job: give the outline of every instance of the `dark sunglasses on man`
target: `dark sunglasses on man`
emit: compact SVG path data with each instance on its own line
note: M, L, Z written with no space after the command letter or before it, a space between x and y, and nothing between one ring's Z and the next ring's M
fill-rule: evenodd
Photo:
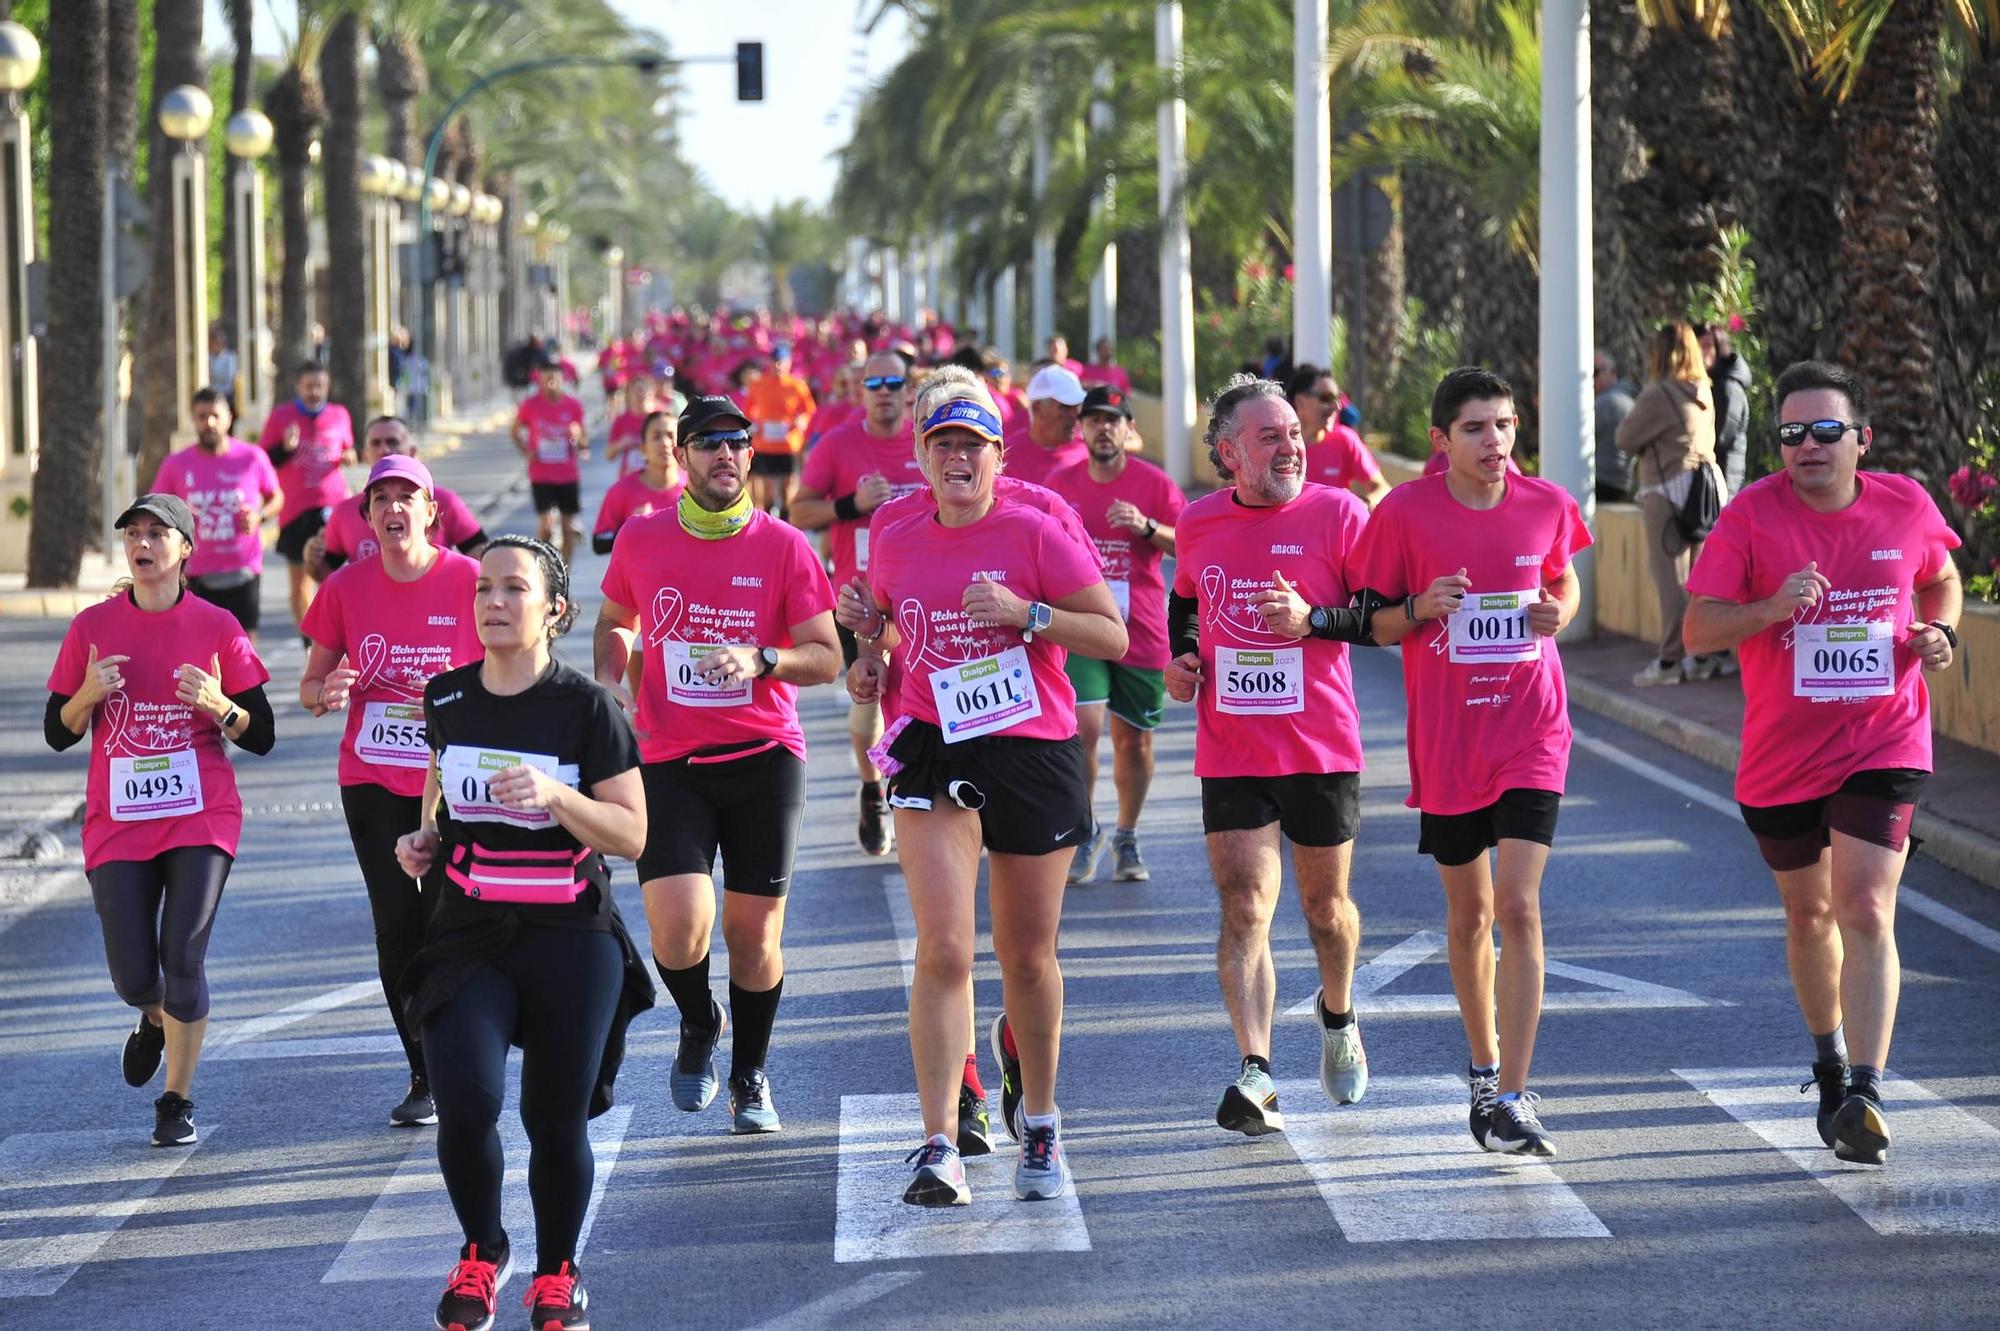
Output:
M746 431L700 433L685 441L685 447L694 452L713 453L726 447L736 451L746 451L752 448L752 435Z
M863 379L863 387L870 391L900 391L904 386L907 379L903 376L871 376Z
M1787 447L1795 447L1801 444L1809 431L1815 442L1829 446L1838 443L1850 429L1860 429L1861 422L1850 422L1833 419L1823 419L1808 423L1791 421L1777 425L1776 433L1780 444Z

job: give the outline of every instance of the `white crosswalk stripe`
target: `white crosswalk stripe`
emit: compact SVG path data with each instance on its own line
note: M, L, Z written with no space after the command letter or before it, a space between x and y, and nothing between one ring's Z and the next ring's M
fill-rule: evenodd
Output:
M0 1142L0 1299L55 1295L147 1202L161 1185L187 1164L218 1131L214 1124L202 1123L200 1143L191 1148L154 1149L132 1128L17 1134Z

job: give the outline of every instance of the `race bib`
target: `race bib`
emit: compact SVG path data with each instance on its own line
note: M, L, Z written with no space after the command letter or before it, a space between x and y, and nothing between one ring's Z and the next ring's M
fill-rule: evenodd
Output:
M1001 731L1042 715L1039 698L1025 646L1018 646L976 660L934 669L929 680L945 741L952 744Z
M553 816L544 809L513 809L500 805L491 794L490 782L497 773L512 766L534 767L575 788L581 775L575 764L563 764L550 755L495 750L449 744L440 758L440 773L443 791L453 817L462 822L491 822L531 829L545 829L556 825Z
M1234 715L1270 715L1303 712L1304 708L1304 649L1298 646L1268 649L1245 649L1217 646L1215 663L1218 712Z
M168 753L136 757L113 757L109 759L110 781L110 814L116 822L137 822L197 813L204 808L203 791L196 756L191 748Z
M1794 696L1811 699L1844 700L1891 696L1894 691L1894 625L1884 620L1867 623L1796 625L1793 630Z
M783 442L788 439L790 431L789 422L777 420L763 422L760 427L762 437L769 442Z
M559 464L569 460L571 445L566 433L551 433L544 431L537 434L536 459L542 463Z
M1526 662L1541 658L1541 639L1529 627L1527 608L1535 604L1540 592L1529 591L1500 593L1467 593L1459 610L1447 617L1448 658L1452 663L1475 664Z
M378 701L366 703L355 743L356 756L371 764L418 769L428 768L431 752L427 743L423 707L420 703L395 703Z
M1120 617L1125 620L1130 619L1130 582L1124 579L1116 579L1107 581Z
M856 568L858 572L866 572L869 567L870 532L866 526L857 527L855 534Z
M668 701L681 706L709 708L746 706L752 702L754 680L747 678L728 680L718 684L709 684L695 667L702 659L724 644L710 643L691 643L670 639L661 643L667 688Z

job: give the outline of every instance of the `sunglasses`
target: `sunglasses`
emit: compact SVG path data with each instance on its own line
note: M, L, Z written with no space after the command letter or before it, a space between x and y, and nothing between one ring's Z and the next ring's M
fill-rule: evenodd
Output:
M903 376L872 376L863 379L863 387L871 391L900 391L905 385L907 379Z
M735 451L749 451L752 447L752 435L746 431L698 434L686 441L685 447L694 452L705 453L714 453L726 447Z
M1831 445L1840 441L1849 429L1860 429L1861 422L1851 422L1834 419L1825 419L1811 422L1783 422L1777 428L1776 433L1781 445L1791 447L1800 445L1809 431L1814 440L1824 445Z
M986 372L986 377L995 382L997 382L1009 376L1009 371L1001 369L993 369Z

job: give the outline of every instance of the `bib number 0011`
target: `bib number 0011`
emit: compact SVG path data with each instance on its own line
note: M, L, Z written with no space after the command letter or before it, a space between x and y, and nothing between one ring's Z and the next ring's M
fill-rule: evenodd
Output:
M1542 642L1529 625L1528 608L1537 602L1538 591L1494 593L1467 593L1460 609L1447 619L1449 661L1462 664L1512 663L1539 660Z

